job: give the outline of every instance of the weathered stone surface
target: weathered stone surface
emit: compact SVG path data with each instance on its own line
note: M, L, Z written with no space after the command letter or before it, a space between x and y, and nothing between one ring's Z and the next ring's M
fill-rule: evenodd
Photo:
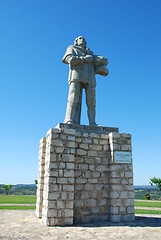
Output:
M77 132L77 129L60 128L55 131L51 129L48 133L47 138L43 138L40 142L39 161L39 172L38 176L36 212L37 216L40 217L47 226L55 226L59 225L63 226L73 224L73 220L80 223L84 223L107 220L115 222L128 221L125 216L129 216L131 220L134 219L134 201L133 178L133 169L132 164L118 164L113 161L114 151L124 151L121 149L130 149L131 136L126 134L122 135L117 132L106 134L101 132L81 131Z
M86 150L81 149L77 149L77 154L81 156L86 155Z

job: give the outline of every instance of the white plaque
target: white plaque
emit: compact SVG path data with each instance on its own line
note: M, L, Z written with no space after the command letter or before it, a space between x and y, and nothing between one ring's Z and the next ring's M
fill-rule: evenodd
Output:
M131 163L131 153L129 152L125 152L118 151L114 152L114 161L117 163Z

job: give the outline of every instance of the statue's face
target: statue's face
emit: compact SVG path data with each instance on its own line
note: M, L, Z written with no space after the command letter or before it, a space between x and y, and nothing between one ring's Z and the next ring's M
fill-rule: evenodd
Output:
M80 35L77 39L77 43L79 47L80 46L85 47L86 46L86 42L84 38L81 36Z

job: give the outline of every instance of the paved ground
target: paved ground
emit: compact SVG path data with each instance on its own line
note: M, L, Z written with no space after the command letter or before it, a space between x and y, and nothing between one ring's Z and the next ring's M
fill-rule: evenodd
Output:
M126 225L112 224L108 223L102 224L97 225L93 224L83 226L67 227L45 227L41 220L36 217L33 211L16 211L0 210L0 240L90 240L139 240L161 240L161 215L147 215L141 216L137 215L135 223L133 223Z

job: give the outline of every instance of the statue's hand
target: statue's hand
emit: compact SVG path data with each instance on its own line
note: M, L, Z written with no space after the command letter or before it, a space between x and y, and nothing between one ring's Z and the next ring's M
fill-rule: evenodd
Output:
M92 63L93 61L93 56L91 55L87 55L84 57L85 63Z
M80 57L81 58L77 57L72 57L70 60L70 64L72 65L76 65L83 64L84 63L84 59Z

